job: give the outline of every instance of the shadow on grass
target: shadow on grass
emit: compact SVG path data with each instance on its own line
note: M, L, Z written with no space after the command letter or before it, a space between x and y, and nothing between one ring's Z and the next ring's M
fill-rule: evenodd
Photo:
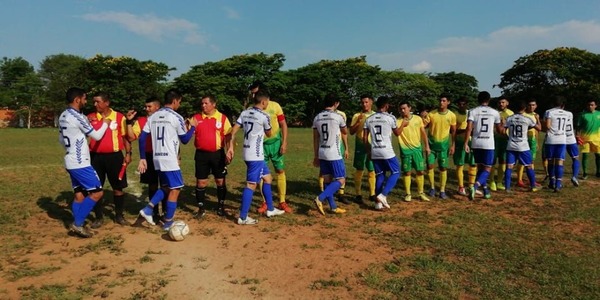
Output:
M72 221L73 217L71 210L71 206L74 196L73 192L67 191L69 192L61 192L54 200L50 197L40 197L37 201L37 205L46 212L49 217L53 219L58 220L62 222L64 227L67 228Z

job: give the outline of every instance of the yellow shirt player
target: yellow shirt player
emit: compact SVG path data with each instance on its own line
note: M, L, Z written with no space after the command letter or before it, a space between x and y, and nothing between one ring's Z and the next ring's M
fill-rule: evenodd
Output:
M406 194L404 200L408 202L412 201L411 188L411 170L414 168L416 172L416 178L418 194L421 200L426 201L431 201L424 193L424 182L425 160L423 153L424 150L427 155L430 153L429 144L423 120L420 116L414 115L411 112L412 106L404 100L400 105L401 118L397 119L397 127L402 126L403 122L407 121L408 125L403 129L402 133L398 136L404 185Z
M287 213L291 213L292 209L286 204L286 174L284 168L284 155L287 150L287 143L288 129L284 113L280 105L276 102L271 100L266 86L260 82L255 82L248 87L252 97L263 96L269 98L269 101L265 111L270 117L272 136L264 139L264 156L267 163L271 161L277 175L276 179L280 204L277 208L283 210ZM258 211L261 214L267 211L267 207L266 203L263 198L263 202Z
M586 109L578 118L576 129L577 129L576 134L581 145L582 160L581 161L582 165L583 179L587 179L588 173L587 162L589 153L594 153L595 157L596 171L596 177L600 177L600 112L596 110L597 106L597 102L594 100L589 100L586 104Z
M463 147L459 146L460 147L455 147L455 151L453 155L453 162L456 167L458 186L458 195L468 196L464 184L464 165L469 164L468 174L469 176L468 180L470 187L475 183L477 168L472 153L466 153ZM457 100L458 111L455 111L457 125L455 143L457 145L464 145L464 143L467 125L467 119L469 110L467 109L468 105L468 98L463 96Z
M429 130L428 138L431 151L427 158L428 172L428 176L431 187L428 194L432 197L436 195L434 177L434 165L437 159L438 167L440 174L440 190L439 197L446 200L448 197L445 190L447 179L448 155L454 155L454 145L456 130L456 115L448 109L450 102L448 95L441 95L439 99L439 105L437 109L431 111L424 117L424 121Z
M495 151L494 166L492 166L490 188L490 190L495 191L499 189L504 190L505 188L501 182L504 182L503 178L506 168L506 150L508 142L508 137L506 135L494 134L495 142ZM508 108L509 102L506 98L501 98L498 102L498 111L500 115L502 128L504 128L504 124L509 116L513 116L514 112ZM497 160L499 167L501 171L495 166Z
M366 145L362 142L363 138L363 127L366 119L375 113L372 109L373 101L373 97L366 95L361 95L360 100L361 112L354 114L349 130L351 135L356 135L355 142L355 148L353 165L356 170L354 175L355 191L356 191L355 202L362 203L362 197L361 193L363 172L365 168L368 170L369 197L372 201L376 201L375 188L375 175L373 163L369 160L367 158Z

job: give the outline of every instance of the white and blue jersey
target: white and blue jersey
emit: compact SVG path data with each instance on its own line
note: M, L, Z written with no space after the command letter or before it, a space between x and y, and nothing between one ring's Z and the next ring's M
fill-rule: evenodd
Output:
M530 150L528 139L528 130L536 126L536 122L532 118L527 117L520 113L516 113L516 114L509 116L504 124L504 128L508 128L508 142L506 150L511 151L516 151L521 152Z
M495 149L494 132L495 125L501 123L501 119L498 111L488 106L481 105L468 112L467 122L472 122L471 147L473 149L480 149L491 150Z
M392 114L381 112L377 112L366 119L363 128L369 131L371 139L371 160L388 159L396 157L391 138L393 131L397 126L396 118Z
M341 128L346 128L346 123L342 115L332 110L324 110L314 118L312 128L318 132L319 136L318 158L321 160L334 161L343 159L340 149L341 133Z
M244 161L264 161L264 149L263 145L265 137L265 132L271 129L270 119L269 115L256 107L252 107L243 111L235 122L243 129L244 135L242 154Z
M547 129L545 141L545 144L550 145L555 145L566 144L566 132L568 121L570 118L572 127L572 115L571 113L560 108L553 108L546 111L544 116L544 120L550 120L550 125Z
M88 119L79 111L72 108L68 108L59 116L59 143L64 147L65 151L64 162L65 160L65 168L68 170L83 168L91 165L90 160L90 153L86 137L89 136L97 140L101 138L108 127L107 123L103 123L99 130L94 130Z
M143 129L144 133L149 134L152 142L153 151L153 160L156 170L164 172L180 170L178 155L179 155L180 142L187 143L191 137L192 130L187 131L184 118L169 107L163 107L151 115L148 120ZM140 155L146 151L140 151ZM144 141L146 136L145 134Z

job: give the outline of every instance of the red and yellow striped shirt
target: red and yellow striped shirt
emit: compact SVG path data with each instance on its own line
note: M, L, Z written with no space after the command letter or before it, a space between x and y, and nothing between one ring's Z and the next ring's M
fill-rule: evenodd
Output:
M202 113L193 116L198 122L195 131L195 147L199 150L210 152L213 152L222 149L224 145L224 138L231 133L231 124L226 116L217 110L213 115L209 116Z
M90 152L101 153L111 153L118 152L124 149L124 140L127 136L125 119L124 115L111 109L111 112L108 117L112 121L102 138L98 141L91 139L89 144ZM102 126L103 118L100 113L91 113L87 115L92 126L97 130Z

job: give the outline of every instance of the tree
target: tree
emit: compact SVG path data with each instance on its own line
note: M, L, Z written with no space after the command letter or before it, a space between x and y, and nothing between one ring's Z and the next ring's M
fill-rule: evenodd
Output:
M35 74L33 66L27 61L21 57L10 59L4 56L0 62L0 106L9 108L10 109L18 109L24 104L19 102L24 100L24 97L30 97L24 93L21 86L20 91L16 91L15 87L21 82L22 78Z
M85 61L82 68L82 76L86 79L82 86L92 94L99 91L109 92L111 99L111 107L116 110L124 112L130 109L134 109L141 110L147 98L154 95L160 96L165 89L168 73L174 68L169 68L166 64L152 61L140 61L134 58L124 56L118 57L98 55Z
M65 107L65 92L71 87L81 87L85 82L82 70L83 66L86 61L83 57L66 54L58 54L48 56L41 62L38 74L44 83L45 91L45 96L48 100L48 106L54 113L58 113Z
M397 105L402 100L408 101L412 106L418 110L435 106L437 102L437 98L440 94L442 90L441 86L429 77L423 74L407 73L401 70L396 70L392 71L381 71L377 80L377 89L381 94L392 98L392 103Z
M243 110L247 104L248 94L248 86L255 81L259 80L266 83L270 82L274 75L278 73L284 62L285 58L283 54L276 53L272 55L268 55L263 53L251 54L238 55L216 62L208 62L201 65L194 66L187 72L183 74L174 80L173 86L183 92L187 98L199 103L200 97L207 94L212 94L217 97L219 105L219 109L228 115L236 115ZM198 110L199 106L194 108Z
M441 86L443 93L449 94L452 102L456 103L457 99L464 96L468 98L470 106L477 104L477 100L478 88L477 90L478 83L477 79L473 76L464 73L449 72L445 73L438 73L428 76Z
M539 50L531 54L519 58L510 69L502 73L501 81L498 85L509 98L526 100L532 98L537 99L541 110L549 108L548 98L553 95L563 95L569 100L568 110L579 111L583 109L586 101L590 99L597 99L600 95L600 55L576 48L559 47L552 50Z

